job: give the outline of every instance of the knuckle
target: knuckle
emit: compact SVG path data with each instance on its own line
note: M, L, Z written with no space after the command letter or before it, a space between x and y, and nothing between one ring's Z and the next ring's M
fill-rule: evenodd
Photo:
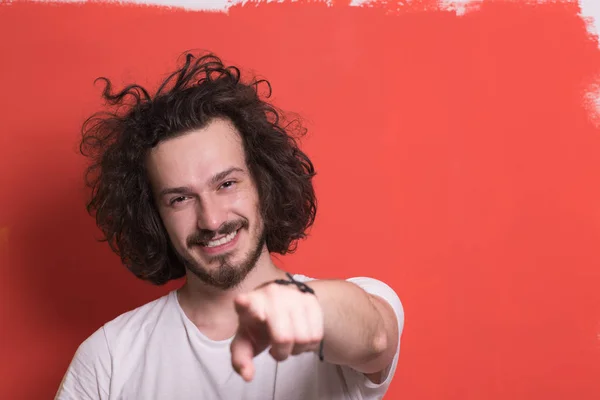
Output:
M310 335L304 334L300 334L299 336L298 334L294 342L299 345L306 345L311 343L312 341Z
M273 283L266 286L265 285L264 292L267 294L272 296L280 292L281 288L281 285L280 285Z
M274 332L273 335L273 342L279 344L289 344L293 342L293 337L289 333L281 332Z
M317 332L311 336L310 341L312 344L319 343L322 339L322 334L321 334Z
M280 348L274 347L272 347L270 351L271 356L278 361L283 361L288 358L289 354L289 353L284 351Z

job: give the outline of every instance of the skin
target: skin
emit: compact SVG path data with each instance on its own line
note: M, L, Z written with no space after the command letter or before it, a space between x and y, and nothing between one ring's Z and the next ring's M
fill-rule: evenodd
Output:
M192 131L160 143L148 155L146 165L158 209L173 246L187 264L186 282L178 292L179 303L188 317L208 338L222 340L233 337L231 345L232 367L248 382L255 376L253 358L267 349L278 362L300 353L317 351L320 341L325 338L325 360L332 363L351 366L376 382L380 381L382 371L392 362L398 343L398 327L394 312L386 302L365 292L354 284L341 280L314 281L310 283L317 296L300 292L296 287L271 284L274 279L286 279L285 272L274 265L263 239L264 227L260 212L257 187L247 167L240 133L227 119L215 119L202 129ZM207 238L223 239L232 231L238 232L230 243L207 248Z

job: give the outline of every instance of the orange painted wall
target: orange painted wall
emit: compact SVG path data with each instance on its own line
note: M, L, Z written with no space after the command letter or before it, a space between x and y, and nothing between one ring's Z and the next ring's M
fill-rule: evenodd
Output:
M303 114L311 131L303 145L315 161L320 209L311 237L300 244L298 253L280 260L285 268L317 277L373 276L389 282L401 296L407 312L401 361L387 399L494 400L593 400L600 398L600 133L587 93L600 71L600 52L596 38L588 34L575 2L531 4L489 1L459 17L432 1L422 0L415 7L390 14L393 2L376 2L374 7L348 7L344 0L332 8L315 1L237 6L224 14L102 4L54 5L16 2L0 4L0 311L0 397L4 399L51 399L78 344L106 321L173 288L154 288L131 277L104 243L93 240L100 235L84 210L83 159L76 153L81 121L100 107L100 89L91 82L102 74L123 84L135 80L154 86L173 67L175 58L187 48L211 49L229 61L250 68L271 81L277 106Z

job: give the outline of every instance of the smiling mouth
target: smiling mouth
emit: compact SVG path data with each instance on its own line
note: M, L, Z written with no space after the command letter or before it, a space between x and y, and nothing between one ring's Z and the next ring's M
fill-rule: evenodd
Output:
M211 248L224 245L230 242L235 238L239 231L239 229L235 231L234 231L223 237L205 242L201 244L202 246L207 248Z

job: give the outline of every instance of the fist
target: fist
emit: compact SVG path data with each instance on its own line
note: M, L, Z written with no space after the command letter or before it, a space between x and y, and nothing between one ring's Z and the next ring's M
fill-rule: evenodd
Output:
M323 312L320 303L315 295L301 292L294 284L288 286L270 283L251 292L238 295L234 302L239 319L239 325L238 330L231 344L232 363L233 367L242 377L246 381L252 381L255 372L253 358L270 347L270 354L276 361L283 361L291 355L296 355L304 352L317 351L324 334Z

